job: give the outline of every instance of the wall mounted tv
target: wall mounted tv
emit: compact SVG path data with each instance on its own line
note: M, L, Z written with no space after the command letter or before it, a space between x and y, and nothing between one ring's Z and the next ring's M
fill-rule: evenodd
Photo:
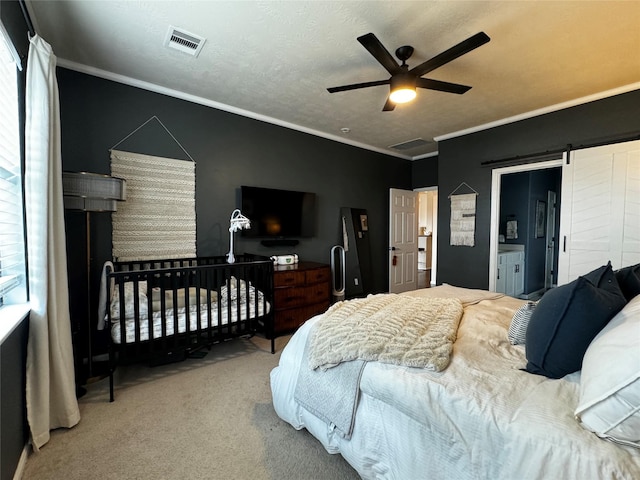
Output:
M251 220L251 228L247 230L242 230L242 236L266 239L279 239L313 237L315 233L316 213L316 197L314 193L249 186L241 186L241 213Z

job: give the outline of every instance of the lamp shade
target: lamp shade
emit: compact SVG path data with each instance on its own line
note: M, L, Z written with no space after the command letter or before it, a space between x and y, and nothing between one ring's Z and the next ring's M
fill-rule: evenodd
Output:
M126 181L123 179L102 174L98 174L86 172L63 172L62 178L63 182L64 202L65 208L69 209L85 211L117 211L117 201L123 201L126 197Z
M390 83L390 100L395 103L405 103L413 100L416 96L416 82L417 80L415 76L407 73L400 73L393 76Z

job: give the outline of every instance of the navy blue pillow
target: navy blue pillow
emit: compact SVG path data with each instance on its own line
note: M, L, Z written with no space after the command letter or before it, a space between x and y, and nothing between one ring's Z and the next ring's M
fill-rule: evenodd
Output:
M637 265L626 267L615 272L615 275L621 290L627 301L628 302L636 296L640 294L640 264Z
M583 356L592 340L609 321L627 304L609 263L568 284L557 287L545 293L538 303L527 328L525 349L527 361L526 371L552 378L560 378L581 369Z

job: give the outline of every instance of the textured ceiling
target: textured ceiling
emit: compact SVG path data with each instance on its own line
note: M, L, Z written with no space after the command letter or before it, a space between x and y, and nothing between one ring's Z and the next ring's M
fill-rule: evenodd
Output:
M62 66L154 90L326 137L407 158L418 158L437 152L437 138L554 108L588 97L640 88L640 1L348 1L336 2L314 1L47 1L27 2L37 31L53 48ZM393 112L381 112L388 93L388 85L330 94L327 87L389 78L387 73L355 38L372 31L392 54L398 46L411 45L416 49L408 64L413 67L481 31L487 33L492 41L428 74L428 78L469 85L474 88L462 95L418 89L418 97L411 103L397 106ZM198 58L164 47L163 43L170 24L207 39ZM428 141L427 145L401 152L389 146L418 138Z

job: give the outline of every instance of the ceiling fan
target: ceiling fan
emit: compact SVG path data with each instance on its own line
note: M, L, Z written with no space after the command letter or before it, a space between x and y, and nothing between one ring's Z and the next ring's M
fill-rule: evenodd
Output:
M390 84L390 94L384 106L382 111L392 111L397 103L405 103L416 97L416 88L423 88L458 94L463 94L472 87L453 83L423 78L422 76L490 41L489 37L483 32L479 32L436 56L410 69L406 63L413 53L414 48L410 46L402 46L395 50L396 57L403 63L399 65L389 52L372 32L356 38L369 52L392 76L388 79L328 88L327 90L331 93Z

